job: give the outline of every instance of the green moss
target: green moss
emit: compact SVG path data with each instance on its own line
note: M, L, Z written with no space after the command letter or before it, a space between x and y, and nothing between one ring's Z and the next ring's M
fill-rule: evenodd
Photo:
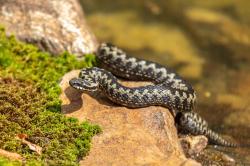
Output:
M27 159L27 164L35 165L34 163L39 165L43 163L54 165L76 165L79 157L86 155L90 147L90 138L101 131L99 127L85 122L81 124L75 119L66 117L60 113L61 102L59 96L61 91L58 83L61 77L67 72L73 69L87 67L95 63L95 59L93 55L87 55L84 61L79 61L72 55L65 53L54 58L47 53L39 51L35 46L17 41L13 36L7 38L3 28L0 28L0 148L13 152L17 152ZM43 147L42 155L38 155L14 137L18 134L27 134L29 141Z
M38 51L38 48L32 45L19 42L12 36L8 38L6 36L3 29L0 29L0 75L5 76L11 75L16 78L33 82L38 87L48 93L48 100L47 107L52 111L56 111L60 109L60 102L58 98L58 94L60 93L60 88L58 84L59 79L67 72L73 69L91 66L94 61L94 56L90 54L85 56L86 61L77 61L75 57L66 52L61 55L57 57L52 57L47 53L42 52Z
M0 165L3 166L21 166L22 164L20 162L16 161L11 161L8 159L0 156Z

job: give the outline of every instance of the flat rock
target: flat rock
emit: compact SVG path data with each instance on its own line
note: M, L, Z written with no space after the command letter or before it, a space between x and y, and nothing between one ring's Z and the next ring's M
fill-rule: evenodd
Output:
M97 46L97 42L93 34L88 27L84 18L84 14L82 10L80 5L77 0L31 0L5 0L0 2L0 15L1 25L5 25L4 26L8 35L13 34L20 40L30 43L35 44L43 51L47 51L55 55L59 54L65 51L65 50L75 54L79 57L86 53L90 53L94 52Z
M166 108L154 106L136 109L131 109L117 105L108 100L107 98L99 93L91 94L82 93L69 86L68 81L72 78L78 76L79 71L71 71L64 76L60 84L62 91L61 97L62 101L62 111L66 116L78 118L81 121L87 120L93 123L100 125L103 130L103 133L93 138L92 145L89 155L80 161L80 165L150 165L186 165L201 165L193 160L186 158L180 145L178 138L177 133L172 115ZM145 82L121 82L127 86L134 86L145 85Z

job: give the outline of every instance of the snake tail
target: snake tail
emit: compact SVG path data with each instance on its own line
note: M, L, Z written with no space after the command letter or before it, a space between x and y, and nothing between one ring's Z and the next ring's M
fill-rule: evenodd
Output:
M210 143L217 145L225 146L230 147L238 147L238 145L229 141L226 140L221 136L215 132L211 130L208 126L207 122L200 116L197 113L193 112L179 112L176 117L176 122L180 127L181 129L189 132L190 134L195 135L203 135L207 137Z

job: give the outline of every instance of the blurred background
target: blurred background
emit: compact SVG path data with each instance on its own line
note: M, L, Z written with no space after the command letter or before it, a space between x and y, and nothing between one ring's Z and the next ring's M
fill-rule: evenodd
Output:
M114 43L134 56L158 62L172 68L183 77L193 84L198 96L197 104L195 110L201 114L209 123L211 127L216 131L234 139L240 143L250 145L250 55L250 31L249 27L250 23L250 1L246 0L228 0L210 1L188 0L184 1L180 0L115 0L81 0L82 5L89 25L99 41ZM218 150L225 152L236 159L241 164L250 164L250 146L241 148L222 148Z

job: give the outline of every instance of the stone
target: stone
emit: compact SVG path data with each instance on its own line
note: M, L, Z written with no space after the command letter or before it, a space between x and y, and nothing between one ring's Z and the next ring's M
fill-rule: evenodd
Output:
M34 1L26 0L5 0L0 2L0 17L1 23L6 29L8 35L14 34L19 40L37 45L41 50L49 52L55 55L68 51L74 54L78 57L80 57L87 53L91 53L95 51L98 45L95 37L88 27L84 17L84 14L78 1L76 0L32 0Z
M187 156L191 156L196 155L203 151L206 147L208 143L208 141L207 137L206 137L202 135L197 135L199 136L191 136L181 137L180 140L181 144L186 155Z
M100 125L103 130L103 133L93 138L92 142L92 146L90 150L89 155L80 161L80 165L103 165L101 166L110 165L169 165L167 166L176 165L201 165L192 159L187 159L184 154L179 142L173 116L166 108L154 106L143 108L131 109L121 106L115 104L110 101L106 97L99 93L92 94L82 93L70 87L68 81L72 78L78 76L79 70L75 70L68 73L63 77L60 85L62 89L62 93L60 97L62 101L62 111L66 116L78 118L81 122L87 120L93 123ZM128 82L122 81L123 84L127 86L136 86L145 85L145 82Z

